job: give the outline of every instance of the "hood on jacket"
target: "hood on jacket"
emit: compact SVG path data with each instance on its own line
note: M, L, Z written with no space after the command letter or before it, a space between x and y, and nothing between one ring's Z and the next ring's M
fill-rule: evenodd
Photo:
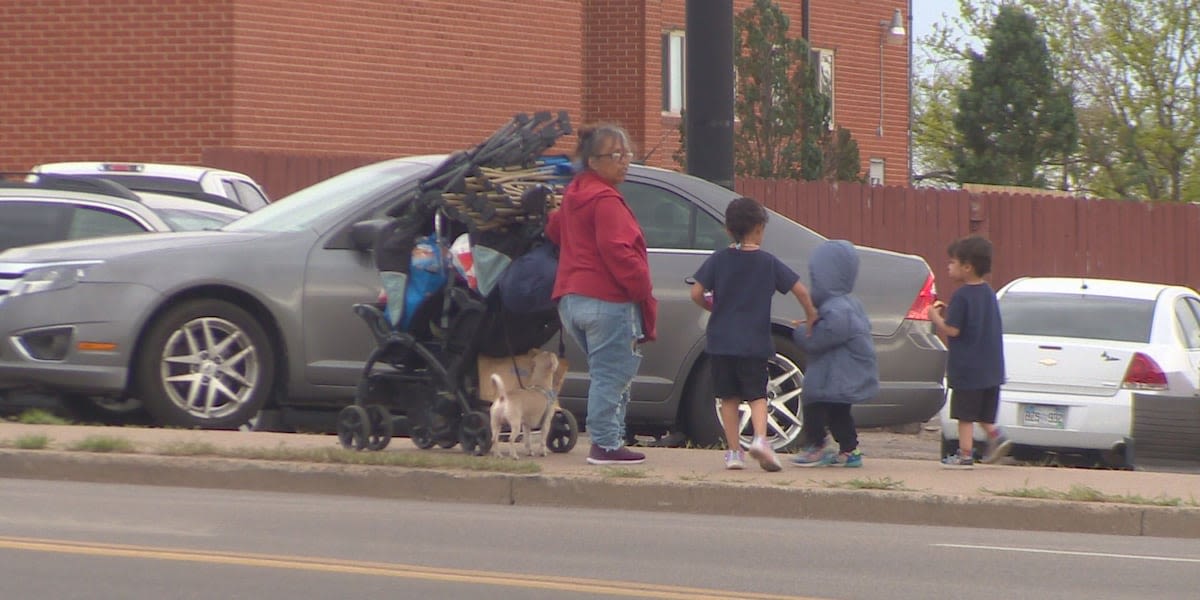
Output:
M853 290L859 266L859 256L853 244L845 240L830 240L820 244L810 259L809 264L811 288L810 293L814 304L818 307L829 299L850 294Z

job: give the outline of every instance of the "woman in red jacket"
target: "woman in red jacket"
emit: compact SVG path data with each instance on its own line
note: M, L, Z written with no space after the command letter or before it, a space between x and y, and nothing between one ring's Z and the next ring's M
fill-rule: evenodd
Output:
M619 126L604 124L579 129L576 157L580 170L565 191L561 208L551 215L546 231L549 238L560 247L559 265L553 295L558 301L560 318L565 329L588 356L589 380L586 426L593 443L586 461L591 464L634 464L644 462L645 456L624 446L626 408L630 398L630 387L642 359L638 344L654 340L657 303L653 296L645 240L638 222L616 186L623 181L632 157L628 134Z

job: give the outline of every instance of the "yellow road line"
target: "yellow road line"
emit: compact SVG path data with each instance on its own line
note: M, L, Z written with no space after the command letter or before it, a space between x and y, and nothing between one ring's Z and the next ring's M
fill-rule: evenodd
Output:
M53 553L161 560L364 575L560 591L670 600L822 600L817 598L729 591L634 582L600 580L583 578L528 575L399 564L296 556L222 552L30 538L0 537L0 548Z

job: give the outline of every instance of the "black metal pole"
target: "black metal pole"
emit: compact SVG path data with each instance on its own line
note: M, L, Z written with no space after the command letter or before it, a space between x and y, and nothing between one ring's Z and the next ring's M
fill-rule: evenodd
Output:
M685 96L686 162L688 173L730 189L734 188L733 127L734 123L733 26L733 0L686 0Z

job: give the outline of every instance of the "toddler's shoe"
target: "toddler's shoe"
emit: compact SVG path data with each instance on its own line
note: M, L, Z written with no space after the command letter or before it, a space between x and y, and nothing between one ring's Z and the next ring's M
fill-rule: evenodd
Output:
M996 437L991 439L988 444L987 449L980 462L987 464L992 464L1007 456L1011 450L1013 443L1001 429Z
M974 465L974 458L969 454L964 454L960 448L955 454L944 457L941 461L942 467L948 469L958 469L960 470L973 469Z
M730 450L725 452L724 458L725 464L725 468L729 470L740 470L744 469L744 453L740 450Z
M850 452L843 452L839 453L835 460L835 464L841 465L846 468L858 468L863 466L863 456L860 450L856 448L856 449Z
M837 454L835 450L819 447L807 448L791 460L792 464L801 467L821 467L830 465L836 460Z
M761 468L770 472L776 472L781 470L782 466L775 452L765 438L755 438L750 446L749 451L750 455L757 460Z

